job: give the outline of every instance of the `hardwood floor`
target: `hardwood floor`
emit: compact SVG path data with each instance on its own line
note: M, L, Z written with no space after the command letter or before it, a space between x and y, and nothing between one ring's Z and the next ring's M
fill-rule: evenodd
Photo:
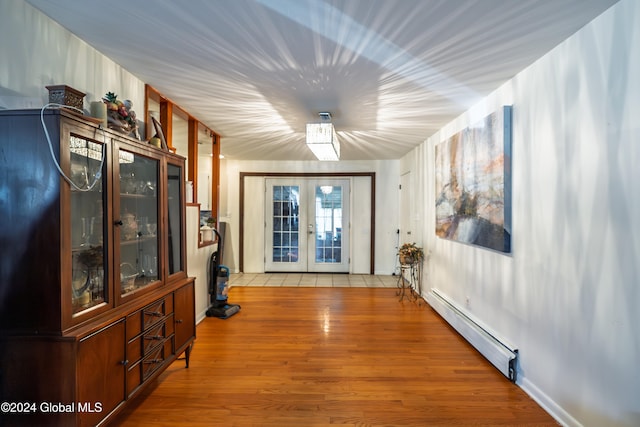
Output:
M556 422L517 386L511 383L454 331L425 303L399 302L393 288L301 287L233 287L228 301L242 305L242 312L229 319L206 318L198 325L196 342L191 355L190 367L186 369L183 361L177 361L117 419L116 425L127 426L380 426L447 426L451 425L514 426L557 426Z

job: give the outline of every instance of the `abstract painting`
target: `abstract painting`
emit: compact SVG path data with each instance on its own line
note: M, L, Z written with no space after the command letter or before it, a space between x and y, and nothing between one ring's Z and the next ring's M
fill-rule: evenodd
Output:
M435 147L436 223L436 235L442 238L484 247L504 253L511 253L511 126L512 106L505 106L500 110L492 113L479 122L466 128Z

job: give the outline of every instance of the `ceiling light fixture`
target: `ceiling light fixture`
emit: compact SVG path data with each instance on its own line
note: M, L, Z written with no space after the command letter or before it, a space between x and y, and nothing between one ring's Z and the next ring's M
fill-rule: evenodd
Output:
M320 123L310 123L306 125L306 143L318 160L325 161L337 161L340 157L340 146L335 129L331 121L331 114L326 112L319 113L320 119Z
M328 195L332 193L333 191L333 186L329 185L325 185L327 186L322 186L320 187L321 191L324 195Z

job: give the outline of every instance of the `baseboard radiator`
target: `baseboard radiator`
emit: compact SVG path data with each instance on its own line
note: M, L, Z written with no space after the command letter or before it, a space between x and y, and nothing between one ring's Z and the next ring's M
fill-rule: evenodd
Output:
M430 306L441 316L461 335L501 372L508 378L515 383L517 379L518 350L513 348L497 338L471 318L445 295L436 289L432 288L427 294L426 299Z

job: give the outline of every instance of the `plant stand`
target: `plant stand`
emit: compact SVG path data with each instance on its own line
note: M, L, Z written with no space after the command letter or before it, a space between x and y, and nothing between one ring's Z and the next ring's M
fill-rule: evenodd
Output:
M400 268L400 274L398 278L396 296L399 296L399 301L402 301L406 298L411 301L416 302L420 305L422 300L422 269L420 261L414 261L410 263L401 263Z

